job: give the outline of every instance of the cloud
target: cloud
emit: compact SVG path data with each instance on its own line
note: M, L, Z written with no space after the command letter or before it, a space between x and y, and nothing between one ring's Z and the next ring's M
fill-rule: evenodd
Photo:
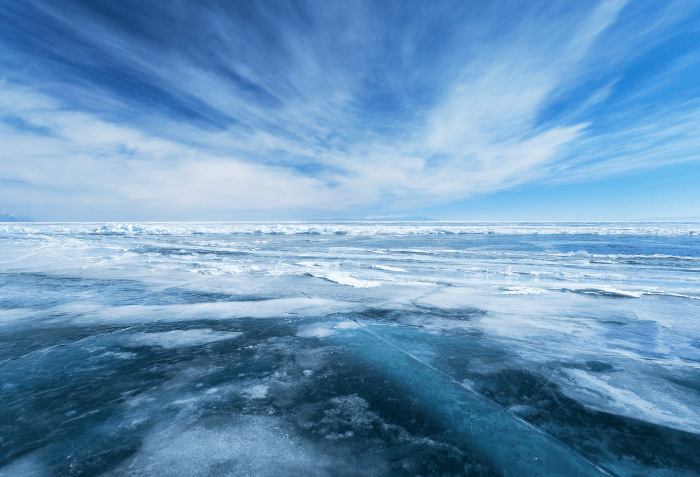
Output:
M674 38L672 32L698 12L683 2L657 9L643 3L618 0L572 6L568 1L538 8L522 4L438 5L406 4L397 10L370 3L327 2L322 6L279 2L233 8L226 3L154 4L148 14L134 16L135 5L73 4L70 9L43 2L10 2L0 13L9 23L0 29L0 60L10 71L0 85L0 140L3 144L0 202L63 205L75 219L86 209L151 211L153 218L166 211L297 211L343 213L357 207L378 212L451 202L477 194L529 183L583 180L697 158L692 147L698 143L697 123L700 105L690 96L668 96L678 87L668 73L683 77L697 65L697 54L681 53L630 88L630 70L645 64L644 51L662 47Z
M157 209L168 207L196 209L204 206L223 209L253 209L296 207L312 207L315 201L327 198L322 182L281 169L238 160L234 157L221 157L175 141L147 135L136 129L106 122L89 114L60 110L53 99L6 83L0 86L0 96L14 99L4 108L21 102L24 106L15 108L13 114L32 126L46 128L49 134L37 134L30 131L19 131L8 125L0 126L0 133L4 146L3 175L5 180L30 186L32 194L27 194L26 201L38 189L43 195L33 199L63 202L65 206L75 201L89 201L104 205L121 201L146 203ZM4 187L5 195L18 193L10 187Z

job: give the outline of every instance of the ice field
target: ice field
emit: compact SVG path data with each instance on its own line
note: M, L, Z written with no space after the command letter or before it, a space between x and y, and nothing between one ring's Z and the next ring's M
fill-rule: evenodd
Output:
M2 224L0 232L0 476L497 476L700 476L700 224L637 224L583 223L560 224L368 223L222 224Z

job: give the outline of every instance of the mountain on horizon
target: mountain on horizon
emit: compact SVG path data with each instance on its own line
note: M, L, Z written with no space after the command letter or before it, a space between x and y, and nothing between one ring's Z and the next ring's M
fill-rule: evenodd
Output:
M2 211L0 211L0 222L33 222L33 220L25 217L20 216L10 213Z

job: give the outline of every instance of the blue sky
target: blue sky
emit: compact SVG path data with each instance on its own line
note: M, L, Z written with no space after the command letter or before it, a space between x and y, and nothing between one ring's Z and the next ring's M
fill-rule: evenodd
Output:
M0 11L0 209L40 220L288 220L417 214L447 220L630 220L700 216L700 4L696 1L520 2L516 1L366 2L344 0L245 2L217 1L2 1Z

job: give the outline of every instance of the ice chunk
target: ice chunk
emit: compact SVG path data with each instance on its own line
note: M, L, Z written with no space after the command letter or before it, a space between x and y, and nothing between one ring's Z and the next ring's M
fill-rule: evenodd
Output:
M633 290L634 291L626 290L622 290L606 285L594 286L582 286L581 287L573 286L562 287L560 290L583 294L591 294L605 296L616 297L639 298L645 294L645 291Z
M308 273L310 275L318 278L322 278L342 285L345 285L357 288L367 288L376 287L380 286L380 283L376 281L362 280L343 274L337 273L320 274Z

